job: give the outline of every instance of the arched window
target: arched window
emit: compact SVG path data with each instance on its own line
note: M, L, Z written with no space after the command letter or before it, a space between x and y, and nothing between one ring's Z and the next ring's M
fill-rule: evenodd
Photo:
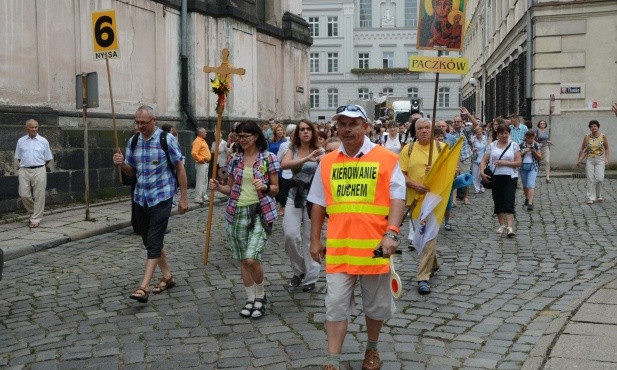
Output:
M319 108L319 89L313 88L311 89L310 90L310 108Z
M338 103L338 89L334 88L330 88L327 92L328 92L328 108L337 108L339 104Z
M446 108L450 107L450 88L446 87L440 87L438 91L438 107L441 108Z
M369 89L364 87L358 89L358 99L367 100L371 97L370 96Z
M419 89L416 87L411 87L407 89L407 96L411 98L418 98L419 96Z

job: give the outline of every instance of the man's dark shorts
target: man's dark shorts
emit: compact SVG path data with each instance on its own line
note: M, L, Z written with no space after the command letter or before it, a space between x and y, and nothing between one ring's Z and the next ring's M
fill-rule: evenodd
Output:
M134 202L136 216L139 233L142 237L143 243L147 250L147 259L155 259L160 257L164 241L164 235L168 225L168 221L171 213L173 197L169 199L161 202L152 207L144 207Z

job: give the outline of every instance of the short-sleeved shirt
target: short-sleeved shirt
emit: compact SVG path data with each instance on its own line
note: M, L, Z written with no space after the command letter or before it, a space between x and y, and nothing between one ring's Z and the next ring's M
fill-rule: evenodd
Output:
M430 144L423 145L418 142L414 142L411 153L409 153L410 144L403 148L399 157L399 161L402 171L404 171L411 180L418 182L423 182L426 175L426 165L428 162L430 148ZM416 197L417 193L414 189L408 188L406 189L407 201L407 205L411 205L413 201ZM440 151L438 145L442 146L442 151L446 144L437 142L435 140L433 147L433 158L436 159L439 155Z
M391 199L405 199L405 189L406 191L405 179L403 175L399 164L397 164L393 171L389 187ZM325 191L322 181L317 181L313 181L308 195L307 200L322 207L326 207ZM362 146L354 158L357 158L364 155L378 145L372 143L366 136ZM344 149L344 145L341 145L339 149L344 155L348 156ZM321 162L316 169L316 173L321 173Z
M452 138L449 146L453 147L457 140L461 137L463 137L463 143L461 148L460 159L465 160L469 159L472 155L472 149L469 142L467 138L472 136L471 127L462 127L460 131L453 130L450 134Z
M176 181L175 176L168 163L166 155L160 144L160 135L165 134L168 146L169 155L174 167L176 163L182 162L182 154L177 139L172 135L164 133L161 129L157 128L153 135L146 141L140 133L134 152L131 149L131 140L129 140L126 150L126 154L125 163L130 166L135 170L137 178L133 200L143 207L147 206L151 207L174 196L176 192Z
M524 141L524 137L526 132L528 131L528 127L527 126L523 124L519 124L518 128L513 125L509 125L510 131L510 139L514 142L518 144L519 144Z
M30 138L29 135L25 135L18 140L15 153L15 159L19 160L20 167L26 167L41 166L46 164L46 162L52 160L53 158L49 143L45 138L37 134L34 138Z
M244 163L244 152L236 152L230 159L227 166L228 172L233 178L233 184L231 184L231 191L229 200L226 209L226 219L228 223L232 223L235 212L241 192L243 183L244 169L245 165L251 165L253 169L252 174L253 178L269 184L269 174L276 173L280 170L280 165L276 155L267 151L259 151L254 163ZM267 223L273 223L277 218L276 199L271 195L260 191L258 193L259 203L261 210L261 217Z

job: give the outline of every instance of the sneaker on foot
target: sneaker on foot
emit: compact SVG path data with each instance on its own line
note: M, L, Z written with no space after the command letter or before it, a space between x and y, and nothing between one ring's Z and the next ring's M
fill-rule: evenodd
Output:
M302 279L300 276L294 275L290 280L288 284L289 287L297 287L301 285Z
M448 222L446 222L444 227L445 229L446 230L451 231L452 229L452 225Z
M511 227L507 227L507 235L510 239L511 238L515 236L515 233Z
M505 225L501 225L496 231L497 234L503 234L506 229L506 226Z
M427 281L419 281L418 284L418 293L422 295L426 295L431 293L431 290L429 285Z
M590 199L588 199L587 204L593 204L594 202L594 200Z
M528 212L529 211L533 211L534 207L534 206L533 204L529 204L527 207Z

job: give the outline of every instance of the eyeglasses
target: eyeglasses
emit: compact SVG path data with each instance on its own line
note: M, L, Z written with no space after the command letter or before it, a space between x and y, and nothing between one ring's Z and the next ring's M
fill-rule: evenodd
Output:
M364 113L361 107L357 105L347 105L345 106L341 106L337 108L336 112L337 114L341 113L345 111L354 112L360 112L368 122L368 118Z
M139 121L135 120L134 123L138 126L143 126L147 125L153 121L153 118L152 118L148 121Z
M299 128L299 131L302 132L307 131L311 131L313 130L309 127L303 127Z
M236 138L239 140L243 140L251 137L255 135L253 134L236 134Z

